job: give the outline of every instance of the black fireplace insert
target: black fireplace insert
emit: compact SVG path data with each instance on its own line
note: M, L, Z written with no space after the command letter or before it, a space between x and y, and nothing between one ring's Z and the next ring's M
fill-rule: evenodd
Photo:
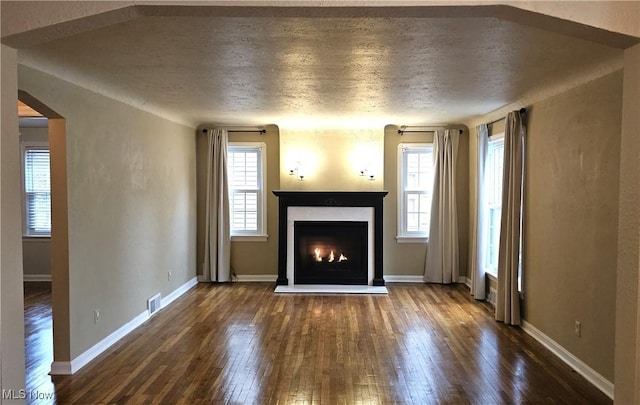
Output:
M357 221L294 221L294 284L321 284L368 285L368 223Z

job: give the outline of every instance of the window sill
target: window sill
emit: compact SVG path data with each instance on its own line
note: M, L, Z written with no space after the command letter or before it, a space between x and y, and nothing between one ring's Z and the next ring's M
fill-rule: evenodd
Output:
M405 236L396 236L396 242L399 244L428 244L428 237Z
M485 272L486 275L488 279L497 283L497 275L493 275L495 274L489 272Z
M51 239L51 236L49 235L23 235L22 237L23 241L33 240L38 241L49 239Z
M268 235L232 235L231 237L231 241L238 242L266 242L268 239Z

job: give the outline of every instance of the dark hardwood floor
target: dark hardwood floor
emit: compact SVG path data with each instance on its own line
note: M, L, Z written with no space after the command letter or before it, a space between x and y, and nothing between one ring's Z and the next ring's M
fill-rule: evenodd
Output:
M235 283L226 285L201 284L155 316L74 375L53 377L58 403L100 404L104 403L205 404L353 404L519 404L523 403L608 404L613 402L521 330L495 322L488 307L471 299L467 287L459 285L390 284L388 296L360 295L290 295L273 293L273 285L265 283ZM29 375L28 380L36 380L43 376ZM29 372L41 373L39 368Z
M45 398L52 396L55 388L48 374L53 360L53 346L51 300L51 282L24 282L25 350L26 391L30 394L27 398L27 403L41 404L53 402L50 400L46 402Z

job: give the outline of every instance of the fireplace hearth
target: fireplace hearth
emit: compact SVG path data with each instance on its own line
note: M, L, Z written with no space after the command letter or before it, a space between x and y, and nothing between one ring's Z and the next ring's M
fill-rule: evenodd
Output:
M279 199L279 227L278 252L279 256L278 275L276 292L353 292L386 293L382 267L383 259L382 241L383 231L382 199L386 196L387 191L272 191Z

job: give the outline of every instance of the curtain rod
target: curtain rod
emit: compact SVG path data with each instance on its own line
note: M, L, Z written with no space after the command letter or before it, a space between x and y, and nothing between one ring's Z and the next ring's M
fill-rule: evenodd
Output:
M402 128L407 128L403 126L401 129L399 129L398 130L398 134L403 135L406 133L434 133L438 130L410 130L402 129ZM458 129L460 134L464 133L462 129Z
M266 129L260 129L258 130L227 130L228 133L257 133L264 134L266 133ZM209 130L205 128L204 130L203 128L203 133L205 133Z
M504 120L506 119L506 116L503 117L495 120L494 120L486 124L488 126ZM519 111L519 112L521 116L526 115L526 108L521 108Z
M261 129L259 130L227 130L228 133L257 133L264 134L266 133L266 129Z
M488 126L504 120L506 119L506 117L502 117L502 118L497 119L486 124Z

